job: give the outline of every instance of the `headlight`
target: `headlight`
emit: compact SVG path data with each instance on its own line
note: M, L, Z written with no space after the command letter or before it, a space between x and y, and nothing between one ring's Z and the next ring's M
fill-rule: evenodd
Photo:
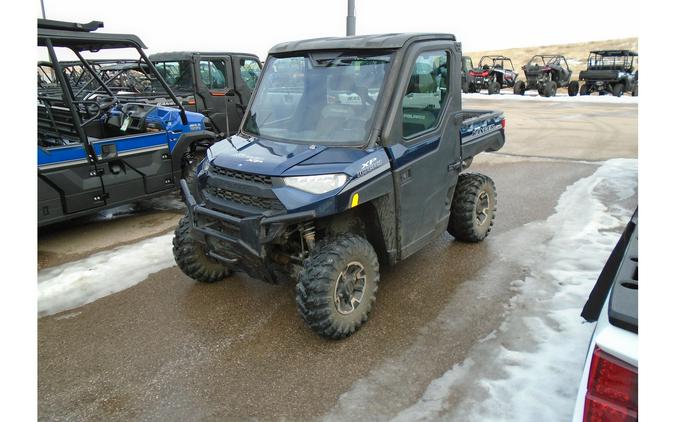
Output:
M210 153L208 149L205 157L200 165L200 167L198 173L202 173L207 171L209 169L211 161L213 158L211 153Z
M347 180L347 176L344 174L326 174L322 175L302 176L287 177L283 178L284 185L291 187L307 192L315 194L322 194L334 190L343 186Z

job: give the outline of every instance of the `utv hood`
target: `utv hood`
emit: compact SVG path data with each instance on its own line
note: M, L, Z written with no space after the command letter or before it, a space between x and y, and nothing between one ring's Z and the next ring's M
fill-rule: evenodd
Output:
M214 144L210 149L213 159L212 164L221 167L251 173L272 176L280 176L293 167L303 163L307 170L315 165L350 163L366 153L358 149L330 147L318 145L289 143L269 140L257 137L246 138L239 135L235 135ZM292 173L298 172L297 167Z

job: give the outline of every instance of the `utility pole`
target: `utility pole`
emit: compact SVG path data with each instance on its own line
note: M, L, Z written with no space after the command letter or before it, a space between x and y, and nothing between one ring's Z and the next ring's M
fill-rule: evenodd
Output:
M44 0L40 0L42 14L42 18L45 19L46 19L44 4Z
M346 23L346 36L355 36L355 26L356 20L354 12L355 10L355 0L348 0L348 13Z

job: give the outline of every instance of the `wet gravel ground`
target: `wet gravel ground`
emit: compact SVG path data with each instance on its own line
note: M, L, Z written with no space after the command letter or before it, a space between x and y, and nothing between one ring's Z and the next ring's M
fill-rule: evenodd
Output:
M484 243L463 245L446 234L394 268L383 268L377 301L369 322L355 335L343 341L326 341L314 335L297 316L292 285L272 286L239 274L214 285L196 284L174 267L155 273L136 286L81 307L38 320L38 411L41 420L312 420L335 411L340 395L359 388L359 380L374 372L382 372L384 386L368 405L389 411L415 403L430 382L464 359L471 346L500 326L504 307L513 294L508 284L528 270L499 259L499 248L525 224L548 218L565 187L596 171L597 163L579 161L578 133L571 131L567 157L563 145L556 145L556 160L531 158L541 145L528 146L524 139L540 121L530 119L525 106L514 102L492 105L484 100L466 107L505 108L509 117L509 155L486 154L476 159L471 170L485 173L494 179L498 190L498 210L494 230ZM638 114L635 106L625 125L627 133L616 138L615 156L634 157L638 144L631 131ZM83 228L76 225L49 231L49 238L60 237L64 245ZM387 364L403 357L409 364L402 379L397 379L397 367ZM95 232L105 234L107 229L124 241L124 223L118 228L96 228ZM614 115L608 106L585 104L589 108L597 107L596 116ZM564 130L573 120L559 120L554 109L550 118ZM605 141L588 134L586 141L601 147ZM87 253L86 244L71 255L70 260ZM583 160L598 160L608 158L595 153ZM49 250L59 250L59 241L51 241ZM155 233L150 223L144 237ZM91 245L100 245L93 235ZM626 113L623 106L615 113ZM110 247L114 241L99 247Z

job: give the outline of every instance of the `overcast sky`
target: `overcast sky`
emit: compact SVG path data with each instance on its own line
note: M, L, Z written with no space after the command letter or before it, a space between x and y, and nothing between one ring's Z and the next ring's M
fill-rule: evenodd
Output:
M47 18L81 22L100 20L105 23L104 32L131 33L138 35L149 48L149 53L182 50L241 51L254 53L264 57L271 46L279 42L307 38L345 35L347 0L133 0L44 0ZM463 44L464 51L471 51L621 38L637 36L637 26L626 19L625 12L612 1L569 0L554 3L560 11L553 10L553 2L482 1L418 0L356 0L356 34L366 34L392 32L453 32ZM589 7L599 13L588 18L583 18ZM35 0L37 17L40 13L39 0Z

